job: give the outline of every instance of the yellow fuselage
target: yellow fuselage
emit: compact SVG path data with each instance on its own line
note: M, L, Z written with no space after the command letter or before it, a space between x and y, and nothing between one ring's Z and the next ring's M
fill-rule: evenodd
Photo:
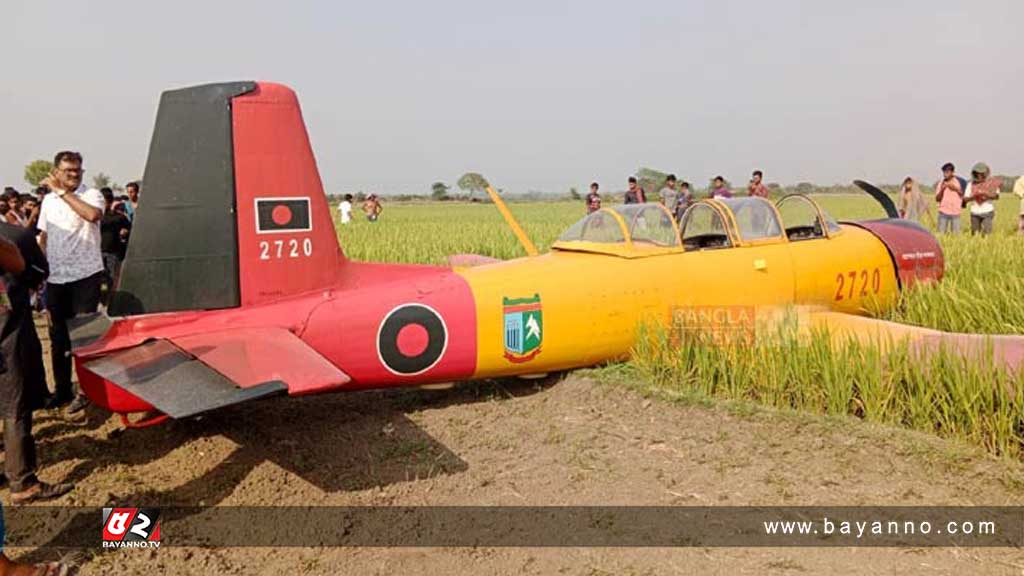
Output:
M549 372L626 357L634 344L639 323L648 320L666 322L682 309L720 309L721 313L764 306L817 305L841 312L863 313L869 301L886 305L894 301L899 286L891 257L882 242L865 229L845 225L831 237L792 242L785 240L770 243L711 250L685 251L681 248L617 255L556 249L543 255L458 270L473 291L477 318L477 365L474 378ZM520 320L515 308L502 305L509 299L526 299L537 297L542 317L539 345L528 360L510 358L506 343L507 315Z

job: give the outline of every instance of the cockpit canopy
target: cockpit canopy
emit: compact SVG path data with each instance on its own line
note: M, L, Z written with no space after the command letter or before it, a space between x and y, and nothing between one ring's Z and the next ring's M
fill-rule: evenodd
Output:
M662 205L653 203L608 206L585 216L561 235L553 245L554 249L602 253L626 257L641 257L666 253L790 242L829 237L841 232L841 228L810 198L797 194L783 197L775 205L761 197L720 198L701 201L689 207L677 225L672 214Z
M671 213L661 204L643 204L616 205L603 208L587 215L563 233L553 245L555 249L609 253L627 257L649 255L665 251L678 251L680 244L678 229Z

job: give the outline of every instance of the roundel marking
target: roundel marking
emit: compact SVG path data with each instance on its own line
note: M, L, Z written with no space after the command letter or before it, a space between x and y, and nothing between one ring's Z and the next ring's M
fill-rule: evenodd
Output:
M271 217L274 223L281 226L288 224L292 218L292 210L286 205L282 204L274 207L271 213Z
M440 314L432 307L422 304L404 304L396 307L387 314L378 329L377 340L378 355L384 367L394 374L402 376L413 376L425 372L437 364L444 355L447 347L448 335L446 324Z

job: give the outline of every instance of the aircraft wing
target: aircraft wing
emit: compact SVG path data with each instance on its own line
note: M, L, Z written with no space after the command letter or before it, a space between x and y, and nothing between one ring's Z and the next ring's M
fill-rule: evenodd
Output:
M351 381L350 377L289 331L282 328L248 328L235 329L156 340L84 362L83 368L135 396L174 418L183 418L221 407L284 392L294 395L311 393L342 386Z

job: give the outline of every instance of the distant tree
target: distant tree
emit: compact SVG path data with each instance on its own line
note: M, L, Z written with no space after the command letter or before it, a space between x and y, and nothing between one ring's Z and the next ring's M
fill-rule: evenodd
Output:
M637 170L636 175L639 181L638 184L643 188L647 195L649 201L655 200L656 194L664 187L667 180L668 173L654 169L645 167L641 167Z
M579 200L582 198L581 197L576 187L571 187L569 191L569 196L571 200Z
M809 194L814 192L815 187L812 183L806 182L799 182L795 187L795 192L803 194Z
M431 197L435 200L445 200L448 196L449 186L439 181L431 184Z
M101 189L107 187L113 188L117 185L114 184L112 179L109 175L102 172L98 172L92 179L93 187L97 189Z
M456 184L461 190L469 192L471 196L477 192L483 192L489 185L488 181L483 176L478 173L469 172L460 177Z
M40 182L49 175L53 168L53 163L47 160L40 159L31 162L24 168L24 180L34 188L39 186Z

